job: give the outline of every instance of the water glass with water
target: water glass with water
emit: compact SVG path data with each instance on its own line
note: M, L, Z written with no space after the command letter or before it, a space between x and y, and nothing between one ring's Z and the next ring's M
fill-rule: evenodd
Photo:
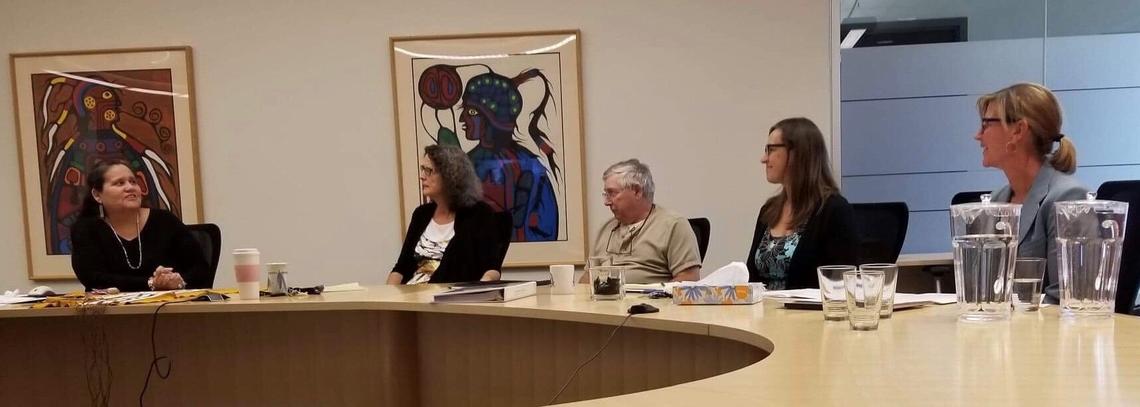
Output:
M1013 282L1012 302L1014 310L1030 312L1038 310L1041 302L1042 294L1042 284L1046 267L1046 262L1044 258L1025 257L1016 259Z
M1110 317L1114 310L1117 285L1128 207L1128 203L1095 199L1095 193L1089 193L1086 200L1056 202L1053 207L1056 215L1059 279L1061 296L1060 301L1062 317Z
M846 306L849 324L853 330L864 331L877 330L880 318L880 312L882 305L882 297L884 285L885 273L880 270L860 270L856 271L848 271L843 274L844 282Z
M1010 298L1012 290L1014 263L1017 251L1021 204L991 203L988 195L984 194L981 202L951 205L951 226L956 290L959 307L959 319L965 321L987 321L1008 319L1011 312Z
M898 269L897 265L888 263L873 263L869 264L864 264L859 266L860 270L867 271L880 271L884 273L884 278L882 292L882 304L880 312L880 318L886 319L890 318L893 312L893 304L896 290Z
M821 299L823 315L825 320L840 321L847 319L847 305L844 290L844 273L856 270L856 267L851 265L825 265L817 268L817 275L821 292Z

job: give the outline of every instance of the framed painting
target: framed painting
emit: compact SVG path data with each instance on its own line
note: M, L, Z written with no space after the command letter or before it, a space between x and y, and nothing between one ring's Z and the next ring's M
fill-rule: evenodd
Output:
M124 160L133 168L142 188L144 205L170 210L188 224L202 222L202 215L195 131L191 48L171 47L11 54L10 58L20 166L29 278L34 280L73 279L70 262L71 243L70 229L76 220L89 187L85 181L87 171L103 160Z
M508 267L543 266L553 264L583 264L586 252L583 183L583 149L580 59L581 34L576 30L561 31L396 38L390 40L403 226L407 225L413 210L428 200L422 195L417 162L427 144L455 145L466 151L482 184L484 201L496 211L509 212L512 220L511 243L504 265Z

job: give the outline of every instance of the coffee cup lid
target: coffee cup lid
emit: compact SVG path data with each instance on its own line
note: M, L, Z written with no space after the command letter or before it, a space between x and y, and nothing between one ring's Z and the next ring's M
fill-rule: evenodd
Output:
M232 253L236 255L239 254L248 254L259 253L258 249L254 248L242 248L238 249L234 249Z

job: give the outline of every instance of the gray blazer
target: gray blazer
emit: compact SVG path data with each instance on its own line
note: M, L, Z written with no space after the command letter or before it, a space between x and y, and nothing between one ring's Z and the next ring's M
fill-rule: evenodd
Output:
M1084 199L1088 190L1074 176L1058 171L1048 164L1044 163L1035 178L1021 209L1020 216L1018 257L1041 257L1047 260L1047 270L1044 283L1047 303L1059 303L1058 255L1056 241L1056 228L1053 202ZM1008 184L993 192L992 202L1009 202L1011 198L1011 190Z

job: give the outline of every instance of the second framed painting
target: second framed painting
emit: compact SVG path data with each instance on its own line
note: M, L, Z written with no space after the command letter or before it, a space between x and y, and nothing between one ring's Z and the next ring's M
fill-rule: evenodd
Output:
M582 264L586 255L583 169L584 165L581 96L580 51L581 33L576 30L539 32L394 38L390 40L403 218L405 227L413 210L428 200L421 194L418 160L428 144L453 145L466 151L483 186L483 200L495 210L510 212L513 224L510 247L504 267L543 266L553 264Z

